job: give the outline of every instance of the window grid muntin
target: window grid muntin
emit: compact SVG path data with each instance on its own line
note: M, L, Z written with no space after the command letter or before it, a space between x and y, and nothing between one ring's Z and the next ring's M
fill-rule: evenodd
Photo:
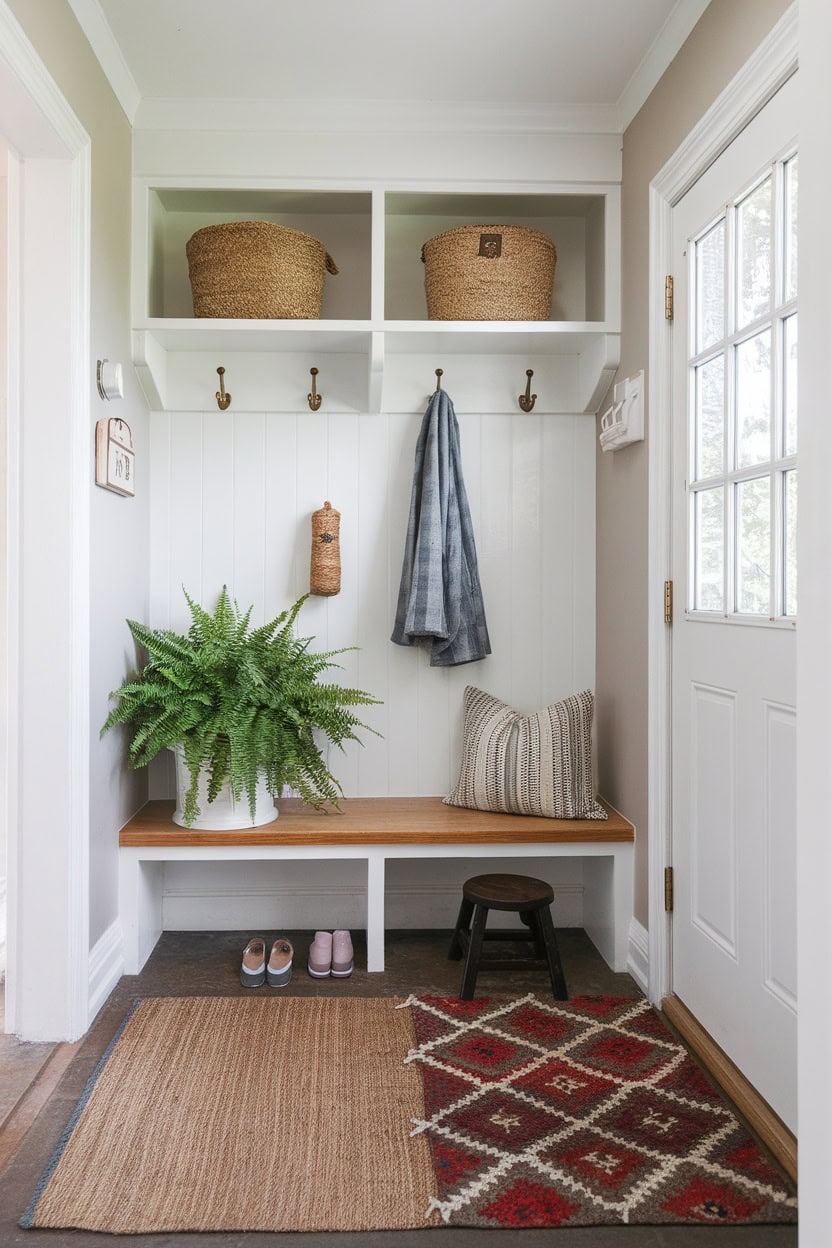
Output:
M793 148L762 171L689 241L687 252L689 276L688 343L688 434L687 441L688 541L687 610L700 619L732 620L750 624L793 623L794 617L785 614L787 604L786 529L786 472L796 471L796 454L787 454L785 419L785 321L797 311L797 295L786 298L786 258L788 215L786 208L786 166L797 156ZM771 332L770 377L770 460L737 468L736 347L770 326ZM737 512L740 483L763 476L770 477L770 530L769 616L738 611L738 535ZM737 238L739 206L770 176L772 193L769 310L738 330L737 317L739 282ZM701 491L724 485L723 613L696 608L696 497ZM722 474L696 479L696 369L722 355L724 363L724 414L723 435L724 463L732 466ZM697 243L725 219L724 287L725 338L697 352L698 302Z

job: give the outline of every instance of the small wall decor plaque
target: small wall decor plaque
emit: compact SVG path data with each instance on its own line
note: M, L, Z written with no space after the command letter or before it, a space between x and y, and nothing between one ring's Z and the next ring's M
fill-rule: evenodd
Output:
M135 454L130 426L123 420L116 418L103 418L96 423L96 484L102 487L127 496L135 496Z

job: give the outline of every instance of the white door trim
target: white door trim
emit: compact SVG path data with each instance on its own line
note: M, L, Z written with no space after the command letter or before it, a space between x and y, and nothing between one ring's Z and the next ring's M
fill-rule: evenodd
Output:
M671 752L671 630L663 622L661 611L664 581L671 576L671 444L669 414L672 409L672 364L670 324L665 318L665 276L672 271L671 214L677 202L798 68L798 5L793 4L651 182L649 204L649 331L648 576L648 775L649 999L656 1005L671 991L670 922L664 908L664 868L671 864Z
M19 153L21 213L14 245L21 255L15 341L10 344L9 385L7 574L2 606L7 627L4 721L6 791L0 815L6 822L9 900L6 1028L30 1039L76 1039L87 1030L89 985L90 517L91 397L90 334L91 167L89 138L5 1L0 0L0 74L15 103L5 119L6 137ZM51 218L62 225L63 263L54 276L56 300L68 311L64 323L40 332L30 326L38 310L32 306L30 272L38 266L38 240L31 237L37 221ZM38 376L59 371L61 410L51 415L68 426L68 454L43 454L43 480L33 490L31 465L23 452L23 440L45 415L39 408ZM24 759L17 745L24 709L31 722L50 723L53 704L58 706L56 731L64 738L62 757L44 760L38 795L31 760ZM55 504L56 548L44 547L22 568L21 549L36 508L48 509ZM38 639L58 637L63 645L40 655L43 671L39 681L27 683L24 661L27 622L44 620L45 611L51 618ZM41 967L31 956L31 939L47 937L63 980L61 993L50 992ZM50 572L55 560L65 561L64 588L52 589ZM40 884L23 862L54 865ZM43 815L27 825L26 815L39 799ZM60 187L58 202L48 203L50 187ZM37 914L26 898L37 898Z

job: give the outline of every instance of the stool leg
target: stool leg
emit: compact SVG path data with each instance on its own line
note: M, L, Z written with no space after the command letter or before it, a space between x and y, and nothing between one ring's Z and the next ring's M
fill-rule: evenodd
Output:
M549 907L544 907L535 913L536 926L544 943L553 995L556 1000L568 1000L569 996L565 980L555 933Z
M449 960L457 960L461 959L463 951L459 936L460 931L468 932L471 916L475 904L463 898L460 907L452 939L447 956Z
M479 967L479 962L484 938L487 915L488 911L486 906L474 905L473 916L469 946L464 970L461 990L459 996L461 1000L470 1000L474 997L474 993Z
M534 942L535 952L540 959L545 960L547 956L545 946L543 942L539 926L535 921L535 911L524 911L520 913L520 917L523 922L530 930L530 939Z

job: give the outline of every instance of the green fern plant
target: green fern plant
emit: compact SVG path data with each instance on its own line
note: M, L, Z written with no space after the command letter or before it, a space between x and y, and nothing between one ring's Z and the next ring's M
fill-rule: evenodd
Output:
M213 802L227 780L237 800L246 793L253 819L258 773L264 774L271 792L279 793L285 784L297 790L305 801L317 807L329 802L337 807L343 789L328 769L314 736L316 730L343 750L345 741L357 740L356 728L374 731L356 717L351 708L379 703L366 692L319 680L322 674L336 665L331 661L345 650L316 653L307 649L312 638L297 638L293 626L308 593L266 625L250 630L251 607L243 615L224 586L213 615L200 607L184 590L193 621L186 635L127 621L134 640L147 651L148 662L109 696L120 699L102 727L102 734L119 723L129 730L128 756L131 767L146 767L162 749L181 743L191 779L183 814L189 827L198 814L197 793L200 768L209 772L208 797Z

